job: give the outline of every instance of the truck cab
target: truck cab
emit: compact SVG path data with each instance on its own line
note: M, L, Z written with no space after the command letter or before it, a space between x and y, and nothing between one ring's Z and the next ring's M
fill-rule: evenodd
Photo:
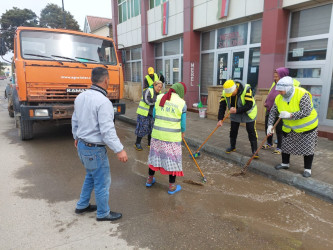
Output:
M33 139L33 124L37 122L49 121L53 121L59 124L70 123L71 118L74 108L74 101L77 95L91 87L91 72L94 67L104 67L109 71L110 83L107 90L107 96L113 104L116 115L125 113L125 105L118 102L123 96L123 74L121 65L118 60L116 51L113 40L110 38L79 32L66 30L28 27L19 27L16 31L14 42L14 52L13 65L15 80L15 88L12 94L12 103L16 122L19 128L19 133L22 140Z

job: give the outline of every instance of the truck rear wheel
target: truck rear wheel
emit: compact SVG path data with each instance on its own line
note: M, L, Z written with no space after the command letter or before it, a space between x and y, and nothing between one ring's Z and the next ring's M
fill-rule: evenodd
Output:
M12 95L8 97L8 112L10 117L14 117L14 109Z
M10 107L9 105L8 110L8 112L10 117L14 117L14 112L11 105Z
M29 140L33 138L33 121L29 120L25 120L20 117L19 120L19 135L22 141L23 140Z

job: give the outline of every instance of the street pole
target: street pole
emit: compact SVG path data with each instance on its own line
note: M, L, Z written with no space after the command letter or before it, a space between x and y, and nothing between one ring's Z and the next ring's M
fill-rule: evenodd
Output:
M64 0L62 0L62 4L63 14L63 28L66 29L66 20L65 15L64 4Z

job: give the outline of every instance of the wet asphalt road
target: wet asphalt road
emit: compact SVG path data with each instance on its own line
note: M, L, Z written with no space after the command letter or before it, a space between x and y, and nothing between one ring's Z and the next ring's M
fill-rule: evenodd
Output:
M112 180L110 194L110 205L112 210L122 212L124 217L115 223L103 222L96 222L95 213L78 216L74 213L75 204L79 195L84 175L84 170L77 156L73 143L70 126L59 126L41 125L35 126L35 138L30 141L20 141L13 120L6 111L6 101L3 97L5 81L1 81L0 86L0 169L2 180L0 184L0 195L2 202L0 206L0 249L127 249L131 248L162 249L333 249L333 205L294 188L251 173L243 177L233 177L232 174L239 171L239 167L208 155L203 155L197 160L208 181L203 187L184 183L183 180L201 181L201 175L183 147L183 165L185 177L177 178L177 182L182 185L182 191L172 196L167 194L168 178L156 173L157 184L148 189L144 185L148 169L146 163L148 154L147 141L143 140L144 151L138 152L132 147L135 139L134 127L118 121L116 123L118 134L129 156L129 161L125 164L118 162L114 154L109 150Z

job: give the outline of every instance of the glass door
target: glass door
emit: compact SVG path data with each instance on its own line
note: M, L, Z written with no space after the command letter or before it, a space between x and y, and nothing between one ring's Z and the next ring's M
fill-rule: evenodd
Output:
M175 83L179 82L181 80L179 79L180 73L179 60L178 58L176 59L172 59L172 69L173 75L172 80L172 84Z
M170 84L170 79L171 79L170 75L170 71L171 65L170 59L166 59L165 61L164 59L165 71L164 69L165 75L165 84Z
M244 82L245 68L246 63L245 60L245 52L244 50L240 51L231 50L227 50L227 51L217 54L217 80L216 84L219 85L223 85L225 81L229 79L238 80Z
M229 53L220 53L222 54L218 54L217 71L217 85L223 85L225 81L229 79L230 77L230 73L228 72L229 68L228 65Z
M244 67L245 63L244 61L245 55L245 51L240 51L238 52L233 52L232 55L232 79L235 80L239 80L243 82L244 74Z
M176 83L180 81L181 71L180 63L180 59L179 57L175 58L174 57L172 58L164 59L165 78L165 83L168 84L172 84Z

